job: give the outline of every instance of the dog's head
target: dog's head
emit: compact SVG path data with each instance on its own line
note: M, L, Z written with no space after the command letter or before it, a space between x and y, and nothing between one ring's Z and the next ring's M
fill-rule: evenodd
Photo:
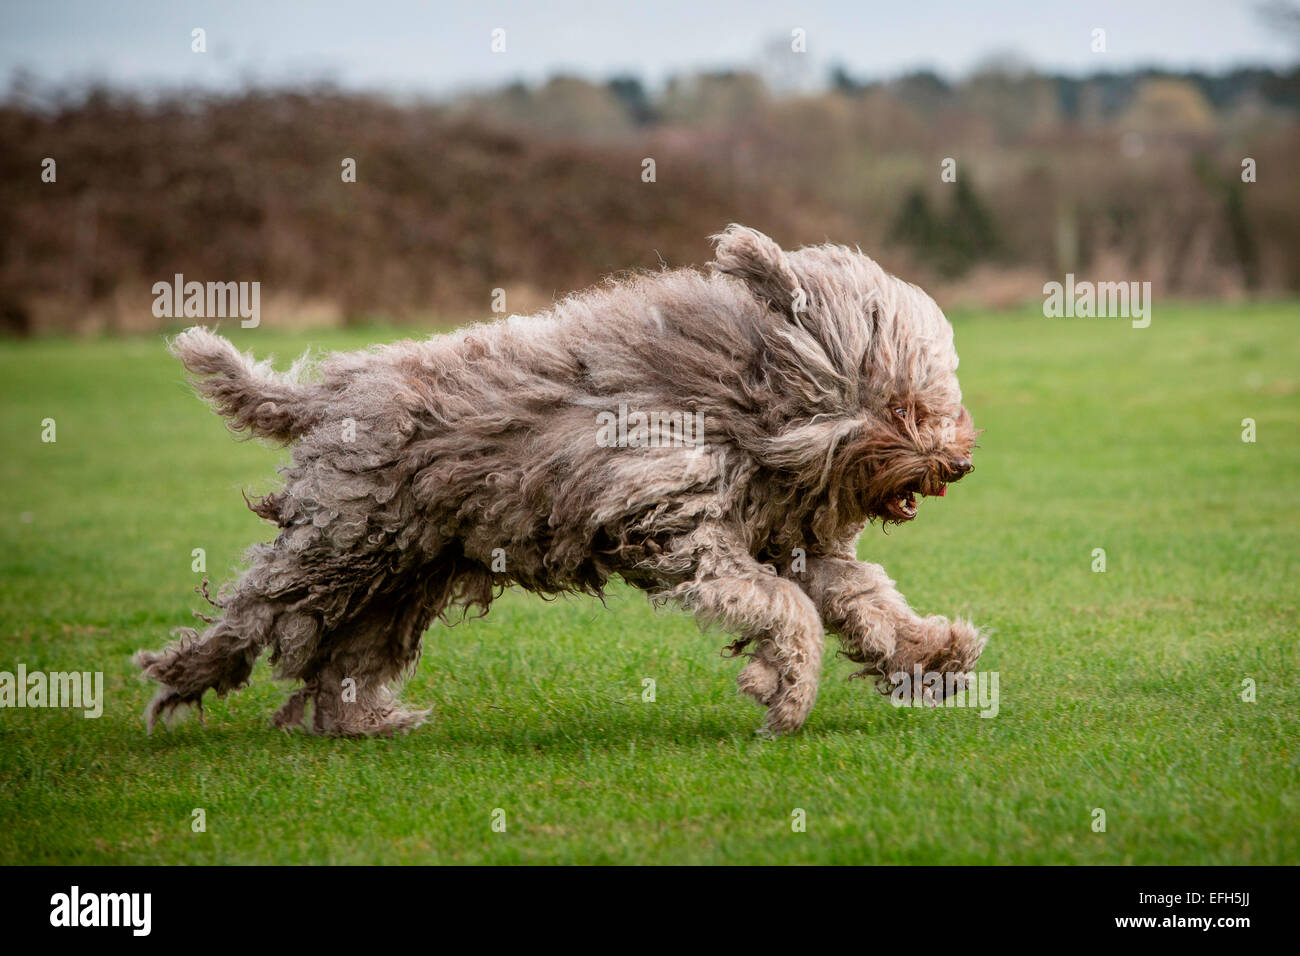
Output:
M947 486L974 470L971 459L977 433L961 398L952 328L937 305L924 291L891 275L859 251L831 244L787 252L762 233L734 224L716 238L715 270L744 280L751 294L781 319L765 344L778 380L799 393L797 420L773 442L773 461L780 467L808 470L836 502L835 513L904 523L917 515L917 496L943 496Z
M917 497L946 495L947 485L959 480L973 470L971 458L976 436L970 414L959 403L955 406L931 403L923 396L898 393L880 408L871 410L869 423L863 427L858 437L846 446L842 454L846 475L846 486L856 489L865 514L889 522L905 522L917 516Z

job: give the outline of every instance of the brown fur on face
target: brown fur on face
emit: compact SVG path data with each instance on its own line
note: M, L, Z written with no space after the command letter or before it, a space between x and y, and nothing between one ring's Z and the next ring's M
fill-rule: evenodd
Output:
M901 523L916 518L915 496L942 496L948 485L974 470L970 463L976 435L970 415L963 405L936 411L924 408L917 400L894 399L864 423L861 433L836 456L837 478L847 498L857 503L865 516L889 523Z
M162 651L137 655L146 674L162 684L148 712L149 721L214 689L221 695L244 684L257 657L268 648L278 676L302 682L276 718L282 727L306 722L322 733L359 734L408 729L422 717L399 707L389 686L416 666L424 629L456 608L486 607L509 584L541 593L599 592L612 575L737 633L732 651L749 651L740 688L767 708L766 731L797 730L815 702L825 629L839 633L848 656L883 677L920 663L930 670L970 670L984 645L982 634L965 622L915 615L880 567L855 560L855 540L868 520L910 521L915 495L934 495L967 472L976 434L958 388L951 328L932 299L852 249L827 245L787 252L757 231L734 225L718 237L713 267L636 276L570 296L547 313L328 358L311 377L304 366L279 375L200 327L172 343L203 395L239 429L293 446L282 489L251 506L281 529L274 542L253 547L249 568L220 598L221 617ZM613 446L599 439L601 418L621 411L665 413L705 424L701 442L659 441L682 434L647 427Z

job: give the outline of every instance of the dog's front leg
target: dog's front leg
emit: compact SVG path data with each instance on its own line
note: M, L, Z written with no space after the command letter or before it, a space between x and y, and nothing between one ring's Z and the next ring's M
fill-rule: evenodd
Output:
M698 537L689 546L695 575L668 592L703 623L715 623L741 636L731 647L737 652L753 642L756 647L738 682L741 689L768 708L762 730L773 735L794 732L804 723L815 701L822 662L824 627L811 599L796 584L777 575L772 567L759 563L735 542L706 535L707 545Z
M924 617L915 614L881 566L841 557L809 557L803 572L787 572L810 596L827 627L839 635L850 660L866 665L860 675L878 675L886 680L877 684L883 692L889 690L889 677L899 673L911 674L917 664L926 672L969 672L977 661L987 640L973 624L936 615Z

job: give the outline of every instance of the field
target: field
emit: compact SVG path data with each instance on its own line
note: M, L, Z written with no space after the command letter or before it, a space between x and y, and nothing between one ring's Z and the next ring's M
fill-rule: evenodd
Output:
M158 338L0 343L0 671L103 671L106 701L99 719L60 709L0 709L0 863L1300 863L1300 652L1296 609L1300 524L1300 305L1158 306L1147 330L1113 319L1046 319L1036 312L954 315L966 401L984 432L973 475L903 528L864 533L859 553L884 564L918 610L968 615L994 631L980 668L999 673L999 713L989 720L970 709L896 709L834 658L805 730L785 740L755 738L760 711L733 691L737 663L718 656L725 639L617 584L606 602L506 594L487 618L431 630L406 700L434 707L433 721L405 738L354 741L282 734L268 724L282 693L263 663L245 692L206 704L206 726L191 718L146 737L140 713L151 692L128 663L133 650L158 647L198 606L192 550L202 548L215 585L270 528L244 509L239 490L267 491L283 451L234 440L191 394ZM264 329L237 334L239 344L286 359L307 347L347 348L402 335L385 328L292 336ZM57 442L40 440L45 418L55 419ZM191 811L203 809L207 830L194 833ZM1255 420L1255 442L1242 441L1245 418ZM643 679L655 681L655 701L643 700Z

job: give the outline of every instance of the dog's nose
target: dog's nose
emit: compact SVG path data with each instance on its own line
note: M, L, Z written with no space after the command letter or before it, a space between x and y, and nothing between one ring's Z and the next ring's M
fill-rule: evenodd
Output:
M963 457L953 458L948 464L954 476L953 480L959 479L974 469L970 459Z

